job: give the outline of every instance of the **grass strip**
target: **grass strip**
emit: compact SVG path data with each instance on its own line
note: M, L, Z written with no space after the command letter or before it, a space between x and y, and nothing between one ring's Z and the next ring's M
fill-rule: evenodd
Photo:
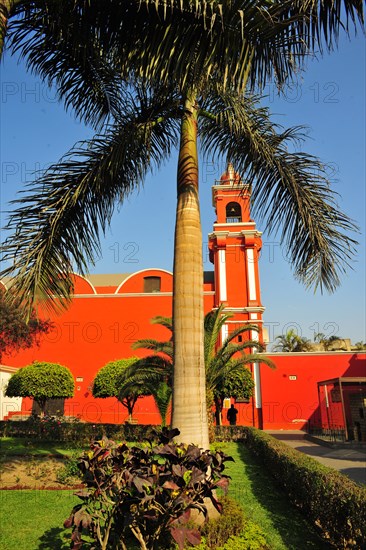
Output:
M318 550L329 550L330 546L321 540L313 527L308 524L298 510L292 506L287 497L275 483L269 472L265 471L262 465L257 463L255 458L246 447L244 443L231 443L217 444L225 453L233 457L235 462L228 462L225 471L232 478L229 487L229 496L236 499L242 506L247 517L260 526L264 533L269 547L274 550L297 550L304 548Z
M68 516L72 508L79 500L70 490L59 491L39 490L17 490L15 491L0 491L0 515L2 519L0 530L0 549L5 550L66 550L70 548L70 530L63 529L63 522Z
M58 456L72 456L75 452L79 452L81 454L85 447L80 447L75 444L74 445L68 442L48 441L25 438L5 437L0 439L0 457L3 456L9 457L14 456L47 456L51 455Z

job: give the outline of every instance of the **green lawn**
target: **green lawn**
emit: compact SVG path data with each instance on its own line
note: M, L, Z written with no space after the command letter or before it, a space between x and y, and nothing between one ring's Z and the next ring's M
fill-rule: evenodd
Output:
M15 491L0 491L0 514L1 518L0 537L0 549L5 550L67 550L70 546L70 541L65 540L65 536L71 532L63 528L63 523L78 500L71 491L25 490L17 490Z
M303 517L289 502L287 498L274 483L269 473L259 464L246 448L244 444L238 443L222 444L222 450L235 459L235 463L227 463L227 473L232 477L229 488L229 495L236 499L242 506L247 516L261 527L265 534L269 546L274 550L300 550L307 549L322 550L329 549L329 545L325 544L317 535L312 527L308 525Z
M65 442L35 440L28 438L20 438L6 437L0 439L0 457L5 455L9 457L22 455L43 456L53 455L58 456L70 456L77 451L81 452L86 446L82 447Z
M259 525L265 533L270 548L274 550L296 550L308 548L318 550L330 548L320 540L298 512L290 505L286 498L274 484L269 474L259 465L241 443L224 443L220 445L226 454L233 456L235 463L228 463L227 472L232 478L230 485L229 494L241 504L248 517ZM33 490L18 490L16 491L0 491L0 515L2 519L0 530L0 549L5 550L66 550L70 545L65 538L69 531L63 529L63 523L78 500L70 490L61 491ZM1 454L12 452L18 455L21 447L10 440L1 440ZM33 450L40 454L51 453L47 443L36 443ZM62 445L51 443L51 449L63 453L74 452Z

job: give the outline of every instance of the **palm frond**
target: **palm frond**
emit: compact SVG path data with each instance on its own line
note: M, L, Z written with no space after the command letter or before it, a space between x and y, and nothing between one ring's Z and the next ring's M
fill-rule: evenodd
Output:
M258 326L254 324L249 323L244 325L243 325L233 329L225 340L228 343L232 343L232 341L236 339L238 336L242 335L247 332L252 331L256 332L257 333L259 332L259 328Z
M180 90L193 83L205 86L212 77L243 91L249 78L253 85L264 85L267 79L275 77L280 85L286 81L312 49L331 49L343 28L348 33L351 25L355 28L363 24L363 3L359 0L312 1L289 0L270 2L254 0L234 0L230 2L199 2L195 0L99 0L64 0L60 2L37 0L33 2L20 2L16 10L17 17L9 28L10 47L28 59L29 66L58 88L60 96L85 119L92 120L108 113L108 92L105 86L109 79L100 66L101 58L113 65L124 79L142 78L168 84L174 81ZM98 108L90 102L93 92L99 97Z
M151 321L152 324L159 324L166 328L172 333L173 331L173 327L172 318L170 317L159 316L155 316Z
M127 385L131 383L132 387L135 384L157 384L164 380L171 385L172 381L172 362L158 355L154 355L145 357L135 362L126 372L125 380Z
M270 234L279 235L280 242L284 246L297 278L307 286L320 287L332 292L340 283L340 277L350 265L357 242L349 235L358 229L351 219L340 211L336 199L336 193L330 189L330 184L326 177L325 166L315 157L302 152L289 152L287 148L302 141L304 136L300 127L284 130L271 122L267 108L257 108L256 98L242 97L234 91L219 91L203 104L204 109L215 113L216 117L202 116L200 129L202 144L206 154L229 158L248 182L253 183L253 209L259 221L266 221L266 228Z
M166 342L162 342L152 339L141 339L131 344L132 349L146 349L152 351L156 353L163 353L172 359L173 355L173 345L171 341Z
M12 262L11 266L5 269L2 275L16 276L13 289L22 301L31 303L36 299L48 299L51 307L62 306L68 299L72 290L70 272L75 269L83 275L100 251L99 235L109 224L116 203L120 202L142 183L148 171L160 166L168 156L177 139L177 130L174 116L176 101L174 97L161 96L161 90L157 94L161 99L161 103L151 90L145 94L141 89L136 96L130 94L128 98L121 98L119 118L103 136L97 135L90 142L85 142L71 150L59 163L54 165L34 183L30 184L31 193L15 201L18 207L11 215L7 229L14 232L6 241L4 247L4 259Z
M216 348L220 333L222 327L228 319L232 317L232 313L223 313L225 305L221 304L218 308L206 314L204 320L204 355L206 365L214 357Z
M172 393L172 388L165 382L161 382L157 385L151 385L150 390L153 396L161 416L162 422L162 426L166 426L166 418L170 403L171 403Z
M265 355L258 353L249 353L247 354L242 354L241 357L235 358L230 362L230 368L235 371L237 368L241 368L246 365L256 363L264 364L274 370L276 367L275 363Z

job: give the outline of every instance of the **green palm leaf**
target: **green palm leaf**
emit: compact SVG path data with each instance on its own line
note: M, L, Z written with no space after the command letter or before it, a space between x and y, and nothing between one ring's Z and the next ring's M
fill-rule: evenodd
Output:
M7 228L15 232L4 244L4 258L14 262L4 273L17 273L14 288L21 300L32 302L35 298L46 299L51 308L66 305L72 290L71 272L75 269L84 274L100 252L99 234L104 232L111 219L116 204L130 194L144 179L147 172L160 165L169 156L177 138L176 122L173 113L176 109L175 97L162 97L159 89L156 97L152 92L146 93L130 94L121 100L119 121L109 127L105 135L98 135L74 148L61 162L53 166L31 186L32 194L16 201L18 207L12 214ZM160 106L156 100L158 96L162 99ZM22 249L26 254L18 254Z
M34 2L18 1L9 15L14 15L8 30L8 48L26 58L28 66L51 84L56 85L60 98L82 118L90 123L100 123L111 111L110 91L115 78L106 67L112 63L122 78L130 81L136 78L154 80L166 85L174 81L181 91L188 85L205 86L213 79L243 91L249 78L253 86L265 86L266 80L276 78L280 86L289 79L311 50L332 49L340 31L363 25L363 3L359 0L339 0L332 2L291 0L280 2L240 0L225 3L190 0L172 0L168 3L164 0L95 0L91 2L83 0L64 0L60 2L39 0ZM345 23L339 15L343 6Z
M315 157L302 152L289 152L288 148L303 140L302 127L285 130L271 122L268 109L257 107L257 98L241 97L236 93L217 89L217 95L213 94L203 101L202 122L200 126L202 145L206 155L228 157L248 182L253 182L252 198L254 211L259 220L266 220L268 233L279 234L280 241L285 247L297 278L309 286L324 288L331 292L340 284L340 276L349 265L355 250L356 241L348 234L358 230L350 218L340 211L336 199L336 195L329 187L325 172L325 166ZM207 115L207 110L217 116Z

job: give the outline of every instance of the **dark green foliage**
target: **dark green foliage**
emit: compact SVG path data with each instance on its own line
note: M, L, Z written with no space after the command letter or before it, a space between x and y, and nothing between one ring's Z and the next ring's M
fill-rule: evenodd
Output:
M267 544L262 530L257 524L249 520L245 524L244 532L240 535L236 536L231 536L223 546L216 550L270 550Z
M196 550L268 550L268 548L264 534L261 528L254 522L246 518L242 508L237 502L229 497L223 497L220 501L223 507L221 516L218 519L207 522L201 529L202 541Z
M215 442L219 442L245 441L247 434L247 428L243 426L215 426Z
M273 348L273 351L284 352L306 352L311 351L312 348L310 340L304 337L299 336L295 330L292 329L287 331L287 333L276 337L276 344Z
M130 448L124 443L119 445L105 438L92 444L90 450L82 455L79 464L87 489L78 495L83 502L74 507L70 516L65 523L65 527L72 527L72 548L82 548L86 536L96 544L92 548L127 549L126 542L132 535L139 543L141 549L164 548L165 543L170 543L174 539L179 548L183 548L185 543L197 544L200 540L199 532L194 528L189 527L191 509L207 515L206 505L209 500L220 511L221 507L213 492L218 487L226 489L229 478L223 474L224 462L231 459L218 451L214 453L203 451L196 446L174 443L170 440L179 434L179 430L169 430L164 428L160 434L156 445L152 444L144 448L134 446Z
M134 407L138 398L150 393L144 384L137 382L127 388L125 386L126 377L130 367L138 360L138 357L130 357L109 362L99 370L93 382L92 393L94 397L103 398L112 397L116 397L121 404L127 408L130 419L132 416Z
M6 299L9 295L9 290L7 293L0 287L0 360L4 353L10 353L20 351L18 350L28 348L39 343L39 338L42 334L46 334L52 329L52 323L48 320L42 320L37 318L33 309L28 322L24 318L24 313L21 307L14 300Z
M307 519L319 528L323 537L338 548L361 548L363 543L366 539L366 489L357 485L348 478L335 470L322 465L310 457L291 448L267 434L253 428L246 428L247 435L246 442L248 447L263 463L286 492L293 503L303 512Z
M32 364L22 368L12 375L9 381L5 394L9 397L32 397L39 405L41 411L41 415L44 416L47 399L68 398L73 396L74 392L74 379L69 369L59 364L55 363L41 362L35 361Z
M254 382L250 370L247 368L242 368L241 372L236 372L230 373L228 377L222 382L222 386L218 388L215 392L215 398L216 396L221 399L225 396L230 396L236 399L247 399L249 400L252 396L254 388Z
M216 548L226 543L231 536L235 536L242 533L244 525L244 517L243 510L236 501L228 497L225 497L220 500L223 508L221 516L217 520L212 520L203 526L201 532L204 537L207 548Z
M76 479L80 478L80 470L78 465L78 461L79 457L75 451L70 458L69 456L65 461L65 463L61 469L57 473L57 482L68 484Z
M151 425L111 424L98 424L84 423L77 420L65 422L63 418L57 418L47 417L42 420L31 416L27 421L0 421L0 437L28 437L59 441L77 442L79 444L90 444L90 442L103 437L113 438L120 441L128 441L141 442L151 437L156 427Z

